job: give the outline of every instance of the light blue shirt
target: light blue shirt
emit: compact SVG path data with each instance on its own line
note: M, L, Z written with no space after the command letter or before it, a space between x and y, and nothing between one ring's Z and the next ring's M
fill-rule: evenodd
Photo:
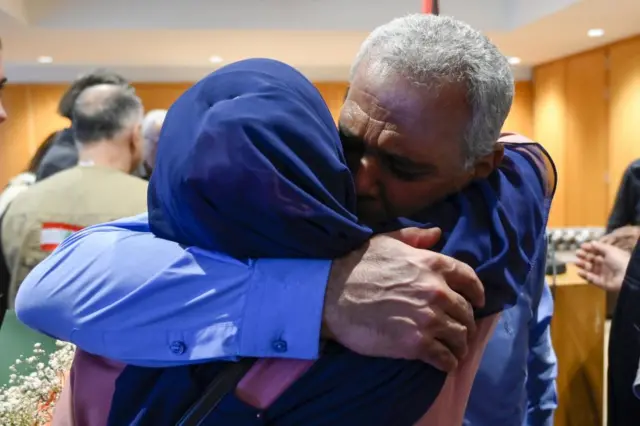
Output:
M73 235L31 273L21 286L16 303L17 316L27 325L59 339L73 342L87 351L138 366L168 366L242 357L269 357L311 359L318 357L324 295L331 263L323 260L284 260L268 259L239 261L223 254L183 247L176 243L156 238L150 233L146 214L92 227ZM526 426L550 426L556 403L555 385L556 365L549 333L549 326L553 305L547 286L538 286L540 290L524 289L516 305L503 313L485 353L470 399L466 425L480 426L501 424L518 425L526 414ZM72 251L74 262L64 261ZM39 285L44 276L48 285Z
M556 378L557 374L557 359L552 346L550 327L553 310L553 297L541 274L535 274L519 296L516 305L504 311L486 348L472 388L463 425L468 426L514 425L533 426L552 426L557 402Z
M149 231L147 214L88 228L71 236L50 256L37 266L22 284L16 300L16 313L21 321L33 328L58 339L72 342L89 352L134 365L160 367L240 357L270 357L312 359L318 356L324 296L331 262L326 260L289 260L267 259L240 261L226 256L156 238ZM64 262L71 251L74 255L74 262ZM40 285L45 276L48 284Z

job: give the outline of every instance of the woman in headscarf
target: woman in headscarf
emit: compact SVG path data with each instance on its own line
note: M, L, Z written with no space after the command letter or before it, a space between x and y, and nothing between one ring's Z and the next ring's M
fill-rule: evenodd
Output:
M206 250L222 251L240 259L274 257L337 258L364 244L374 233L413 226L442 228L444 234L437 248L472 265L484 283L487 302L477 318L493 317L514 300L519 287L528 279L531 266L543 249L548 201L554 188L540 188L541 179L523 180L522 169L533 170L532 163L545 160L512 148L499 172L411 218L402 218L375 230L361 224L355 214L356 195L352 175L345 160L336 126L319 92L295 69L276 61L256 59L238 62L216 71L185 93L172 107L167 116L159 144L156 167L149 188L149 224L154 236L148 236L149 244L178 243L172 248L200 258L196 264L180 262L167 266L200 276L207 269ZM201 424L230 425L268 424L279 425L413 425L431 406L445 383L445 374L422 362L363 357L333 342L325 343L321 357L273 403L261 407L259 395L253 402L251 386L238 393L230 392ZM213 362L206 364L161 369L126 366L115 383L108 424L113 425L175 425L217 376L233 363ZM77 369L74 373L79 378L88 371ZM166 275L166 285L176 284ZM482 351L482 340L475 351Z

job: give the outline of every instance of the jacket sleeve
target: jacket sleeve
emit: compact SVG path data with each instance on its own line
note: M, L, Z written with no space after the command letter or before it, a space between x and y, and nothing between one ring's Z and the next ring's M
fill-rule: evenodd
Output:
M625 171L618 189L616 199L608 220L607 227L607 233L624 226L634 224L634 212L637 196L636 194L638 189L634 187L634 181L632 169L633 165L632 163Z
M72 235L51 255L36 267L21 285L16 302L16 312L19 319L32 328L61 340L70 341L88 352L138 366L169 366L243 357L312 359L318 356L324 295L331 262L324 260L288 260L268 259L241 261L219 253L183 247L176 243L157 239L150 232L144 232L147 220L145 215L141 218L88 228Z

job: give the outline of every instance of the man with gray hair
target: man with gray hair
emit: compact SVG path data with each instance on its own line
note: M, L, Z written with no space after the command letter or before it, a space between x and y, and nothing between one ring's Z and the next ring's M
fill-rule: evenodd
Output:
M397 177L384 171L357 174L358 191L360 208L383 199L382 206L405 206L405 210L395 210L388 216L407 215L427 202L431 203L467 185L470 172L477 178L484 177L503 148L496 142L511 105L513 94L512 74L504 56L480 33L456 20L422 15L413 15L376 28L366 40L357 56L351 71L351 86L340 118L340 129L346 140L345 151L348 158L351 150L371 151L370 157L379 156L380 161L363 161L361 167L378 167L389 152L406 160L391 162L390 172L401 164L419 177L421 171L425 177L402 190L393 190ZM516 304L501 317L481 364L473 386L464 422L465 426L508 425L546 426L552 424L557 401L555 382L557 367L549 331L554 302L544 279L544 257L536 262ZM372 135L379 135L373 143L366 139ZM401 142L405 150L398 152ZM361 218L367 212L359 212Z
M155 164L155 158L157 149L157 145L164 120L168 111L157 109L148 112L145 117L142 123L143 149L143 163L147 176L150 176Z
M141 122L143 115L143 106L131 88L107 84L92 86L81 93L75 102L72 111L72 132L78 148L79 164L37 183L11 203L2 221L2 248L6 258L10 274L9 297L9 308L12 309L19 285L33 268L48 255L71 233L88 226L146 211L146 181L130 175L141 161Z
M99 233L86 233L49 258L26 282L19 299L26 300L44 293L55 296L63 285L68 297L48 297L47 306L25 303L17 315L30 326L74 343L91 353L141 366L160 367L221 361L241 357L313 359L322 355L315 366L269 407L258 410L230 397L240 415L234 425L268 422L273 424L414 425L433 400L444 380L423 381L424 362L444 371L454 371L469 351L469 334L474 333L474 312L485 318L514 303L531 277L529 266L544 263L544 227L556 180L550 160L537 144L497 143L513 97L514 85L508 61L486 37L455 19L426 15L413 15L393 21L375 30L364 43L351 72L351 85L339 122L345 157L353 175L357 194L357 214L362 222L380 229L398 218L405 227L412 226L412 217L429 211L447 198L453 209L443 219L481 222L488 225L506 222L511 239L494 251L489 235L476 235L500 259L494 275L480 268L476 271L485 284L484 301L460 260L408 246L412 243L401 235L374 237L364 248L332 261L297 259L257 259L246 264L221 253L210 253L217 267L206 271L207 285L172 288L155 279L102 282L90 300L76 296L72 286L83 286L85 296L93 278L114 266L100 260L97 250L117 250L130 231L149 229L144 217L117 224L122 235L106 241ZM515 196L517 206L537 218L526 225L532 232L519 247L524 226L511 208ZM334 340L353 352L321 353L320 339ZM222 299L223 288L231 288L241 299L238 311ZM462 261L476 265L485 253L470 252ZM363 371L356 354L371 356L365 362L376 367ZM147 253L139 249L137 261L147 264ZM455 243L456 235L444 235L444 243ZM90 274L84 275L87 259L93 259ZM422 362L391 362L389 358ZM77 272L69 280L70 268Z

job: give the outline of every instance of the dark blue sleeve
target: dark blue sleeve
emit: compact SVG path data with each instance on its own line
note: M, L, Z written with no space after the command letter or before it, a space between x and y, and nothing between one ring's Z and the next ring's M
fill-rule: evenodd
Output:
M439 226L444 232L438 251L456 258L472 266L485 286L486 306L476 312L476 317L483 317L502 311L505 307L514 305L519 290L526 282L534 262L544 255L544 237L549 210L555 187L555 168L549 156L539 144L505 144L505 157L500 167L486 179L474 182L464 190L425 212L413 221L405 221L404 226Z

